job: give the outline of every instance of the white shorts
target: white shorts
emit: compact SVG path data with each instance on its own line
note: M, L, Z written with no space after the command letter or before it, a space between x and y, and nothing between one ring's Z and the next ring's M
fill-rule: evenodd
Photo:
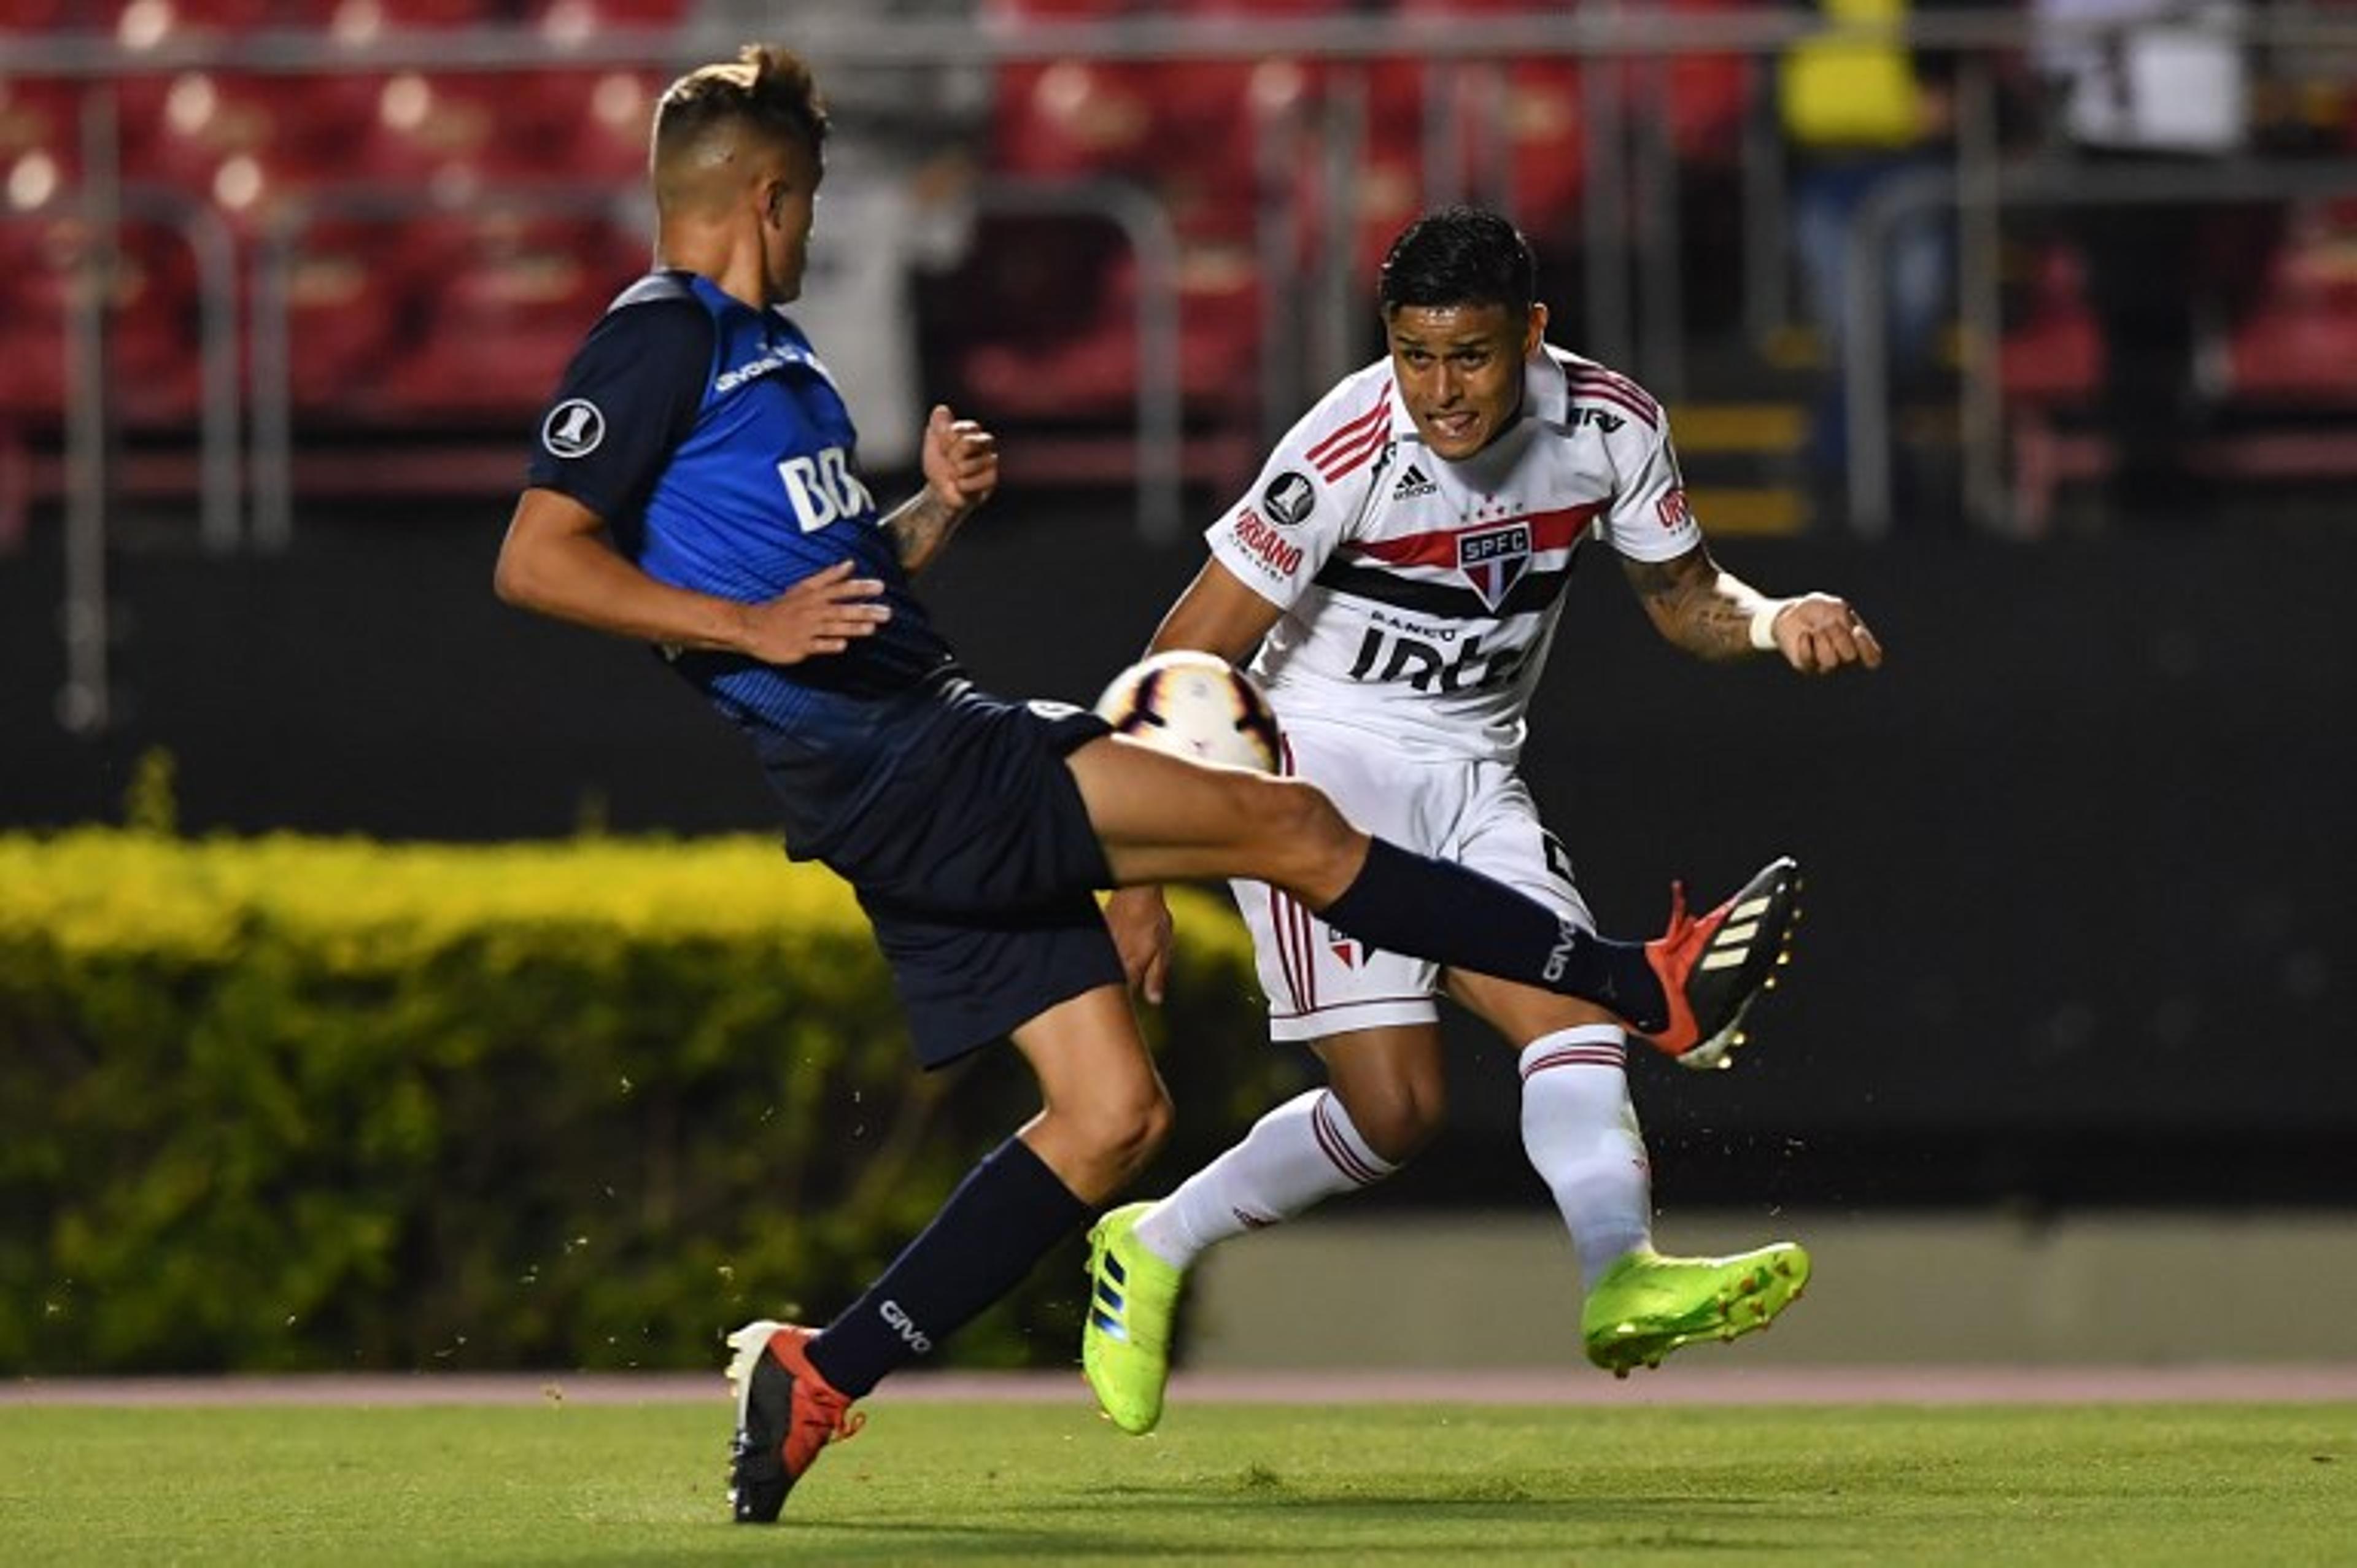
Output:
M1573 884L1567 854L1539 820L1534 802L1512 765L1491 760L1412 761L1362 732L1295 725L1284 731L1285 771L1318 784L1354 824L1401 847L1463 865L1514 887L1582 928L1593 931L1593 918ZM1239 879L1231 884L1241 913L1254 938L1259 981L1269 1001L1271 1037L1282 1041L1310 1040L1361 1028L1435 1021L1441 968L1429 961L1362 946L1267 884Z

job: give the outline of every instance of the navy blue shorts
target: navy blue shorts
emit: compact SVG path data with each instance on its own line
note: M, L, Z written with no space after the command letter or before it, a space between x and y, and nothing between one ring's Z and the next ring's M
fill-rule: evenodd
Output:
M1111 886L1111 875L1064 757L1110 729L1094 714L1058 703L1031 704L991 697L959 682L925 717L873 800L828 840L817 856L852 884L870 918L908 1016L916 1055L929 1068L942 1066L1002 1036L1061 1001L1125 978L1093 890Z

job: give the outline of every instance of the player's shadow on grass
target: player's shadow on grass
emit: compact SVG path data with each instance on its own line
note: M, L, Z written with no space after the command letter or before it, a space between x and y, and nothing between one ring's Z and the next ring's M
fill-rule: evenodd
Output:
M1509 1557L1523 1550L1645 1550L1775 1552L1758 1529L1771 1509L1789 1510L1791 1499L1760 1496L1607 1498L1550 1495L1540 1483L1509 1477L1469 1478L1459 1486L1437 1486L1423 1477L1377 1476L1365 1484L1392 1488L1372 1496L1329 1483L1302 1484L1254 1466L1234 1478L1186 1485L1103 1487L1071 1502L1040 1503L1024 1523L867 1520L813 1523L840 1548L862 1540L888 1552L887 1543L934 1542L942 1560L1103 1560L1108 1552L1107 1504L1120 1516L1118 1555L1125 1560L1244 1560L1264 1562L1324 1559L1428 1561L1441 1545L1428 1532L1437 1523L1455 1540L1482 1539ZM1395 1544L1371 1544L1368 1532L1396 1529ZM1071 1524L1064 1530L1042 1522L1069 1509ZM1210 1520L1231 1515L1234 1523L1223 1529ZM1269 1527L1255 1528L1254 1516L1266 1516ZM1118 1512L1123 1503L1135 1504L1139 1512Z

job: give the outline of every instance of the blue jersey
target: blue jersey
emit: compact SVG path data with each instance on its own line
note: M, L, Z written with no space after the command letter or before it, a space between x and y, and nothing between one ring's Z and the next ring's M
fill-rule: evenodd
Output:
M778 310L756 310L694 273L658 271L620 294L577 351L544 420L529 468L530 484L567 494L603 519L619 550L656 581L740 602L764 602L820 570L849 559L856 575L882 580L891 619L843 651L780 668L740 655L693 650L671 653L673 665L756 739L787 794L794 838L818 838L872 786L894 726L878 723L896 697L940 686L957 671L954 657L917 599L856 462L856 435L843 400L798 326Z

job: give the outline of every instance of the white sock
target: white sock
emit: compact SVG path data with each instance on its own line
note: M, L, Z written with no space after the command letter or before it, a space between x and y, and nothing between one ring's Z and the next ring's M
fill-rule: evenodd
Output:
M1232 1237L1297 1216L1328 1197L1372 1185L1398 1168L1376 1155L1355 1129L1340 1101L1327 1089L1308 1091L1267 1112L1238 1143L1185 1181L1142 1217L1132 1233L1150 1252L1177 1267L1186 1268L1205 1250Z
M1576 1026L1542 1036L1526 1047L1518 1059L1523 1086L1521 1126L1527 1156L1553 1194L1577 1254L1584 1283L1592 1284L1610 1263L1630 1251L1651 1246L1650 1165L1625 1078L1625 1034L1616 1026Z

